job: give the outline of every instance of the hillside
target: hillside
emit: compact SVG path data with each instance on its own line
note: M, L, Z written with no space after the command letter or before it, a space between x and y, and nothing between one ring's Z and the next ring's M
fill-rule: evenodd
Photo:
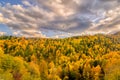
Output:
M103 34L88 36L78 36L70 38L58 39L32 39L22 37L2 36L0 38L0 79L7 80L119 80L120 78L120 36L118 32L117 34L111 35L101 35Z
M115 35L120 35L120 31L119 31L114 34Z

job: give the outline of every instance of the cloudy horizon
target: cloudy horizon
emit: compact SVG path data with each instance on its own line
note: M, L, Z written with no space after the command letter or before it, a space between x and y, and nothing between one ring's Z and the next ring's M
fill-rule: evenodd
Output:
M57 38L62 37L66 37L78 35L85 33L86 34L105 33L114 33L118 31L120 31L120 5L120 0L33 0L4 0L0 1L0 34L7 34L19 36L32 37L55 37Z

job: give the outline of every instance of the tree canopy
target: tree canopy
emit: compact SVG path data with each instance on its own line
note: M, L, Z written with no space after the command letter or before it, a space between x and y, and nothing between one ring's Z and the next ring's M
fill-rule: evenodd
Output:
M5 36L1 36L0 39L0 80L51 80L119 80L120 78L120 36L118 33L114 35L102 35L102 34L83 36L78 36L69 38L59 39L55 39L27 38L21 37Z

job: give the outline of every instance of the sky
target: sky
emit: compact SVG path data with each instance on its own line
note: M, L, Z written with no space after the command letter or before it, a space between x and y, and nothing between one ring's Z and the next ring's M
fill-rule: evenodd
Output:
M114 33L120 31L120 0L0 0L0 35L10 35L19 36L32 37L57 38L74 36L86 34L93 34L102 33L107 34Z

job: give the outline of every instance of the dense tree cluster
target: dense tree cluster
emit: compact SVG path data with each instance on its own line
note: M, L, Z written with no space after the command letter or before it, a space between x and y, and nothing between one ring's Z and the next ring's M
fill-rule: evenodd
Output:
M70 38L60 39L44 39L26 38L22 37L2 36L0 38L0 80L120 80L120 36L119 34L113 35L106 35L96 34L98 35L88 36L74 37Z

